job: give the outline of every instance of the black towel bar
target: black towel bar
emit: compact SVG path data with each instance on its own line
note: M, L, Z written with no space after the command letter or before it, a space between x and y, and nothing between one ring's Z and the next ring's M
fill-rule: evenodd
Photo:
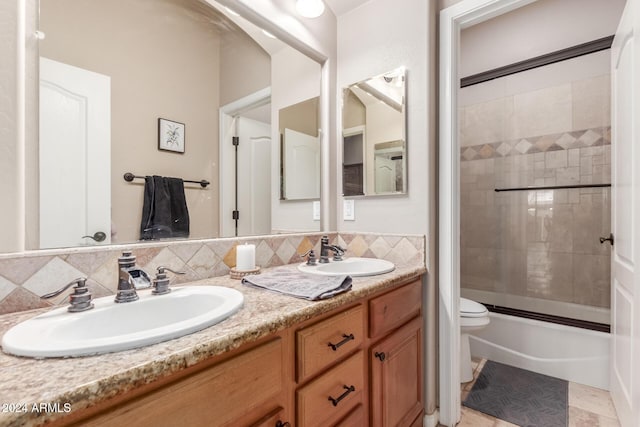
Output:
M144 176L137 176L132 173L128 172L123 175L125 181L130 182L131 182L135 179L143 179L146 177ZM202 188L206 188L210 183L209 181L203 180L198 181L192 180L183 180L183 182L188 183L194 183L199 184Z
M493 190L496 192L523 191L549 190L564 189L594 188L611 187L611 184L582 184L578 185L568 185L550 186L528 187L506 188L497 188Z

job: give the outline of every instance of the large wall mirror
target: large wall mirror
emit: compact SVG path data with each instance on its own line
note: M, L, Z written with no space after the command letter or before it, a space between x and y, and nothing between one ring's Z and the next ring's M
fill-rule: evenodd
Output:
M406 193L407 177L406 116L405 112L406 74L403 67L351 85L343 89L343 124L342 128L343 154L343 193L344 197L402 194Z
M39 145L28 162L31 168L27 181L28 223L27 249L137 242L141 237L147 203L146 176L185 179L184 192L190 239L294 231L319 231L320 223L313 220L310 201L308 218L287 216L287 204L281 204L278 167L281 156L277 112L284 107L320 95L321 65L212 0L40 0L39 28L44 37L39 41L40 111ZM258 102L244 102L256 94L267 94ZM244 107L222 111L223 107L244 103ZM185 238L185 233L169 233L165 237ZM235 136L246 149L236 152ZM166 188L151 179L156 192ZM152 204L150 208L161 216L166 215ZM126 172L134 176L129 182L123 178ZM296 92L291 87L305 88Z

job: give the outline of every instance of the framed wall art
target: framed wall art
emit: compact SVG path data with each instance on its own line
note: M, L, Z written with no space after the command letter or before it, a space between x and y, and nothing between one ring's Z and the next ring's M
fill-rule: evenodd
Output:
M185 124L161 118L158 118L158 149L161 150L181 153L185 153Z

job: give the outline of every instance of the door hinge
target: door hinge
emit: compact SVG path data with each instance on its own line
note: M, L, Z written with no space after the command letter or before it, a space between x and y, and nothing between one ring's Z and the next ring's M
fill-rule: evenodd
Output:
M234 146L238 146L239 144L239 137L237 136L233 136L232 139L232 143Z
M232 214L232 219L235 220L239 220L239 212L238 210L234 210Z

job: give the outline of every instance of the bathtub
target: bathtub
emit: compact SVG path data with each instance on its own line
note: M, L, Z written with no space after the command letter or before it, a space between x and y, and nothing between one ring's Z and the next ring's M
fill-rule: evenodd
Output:
M490 312L490 324L484 329L470 336L470 347L472 356L484 358L566 380L607 390L609 389L609 367L610 335L606 333L506 315Z

